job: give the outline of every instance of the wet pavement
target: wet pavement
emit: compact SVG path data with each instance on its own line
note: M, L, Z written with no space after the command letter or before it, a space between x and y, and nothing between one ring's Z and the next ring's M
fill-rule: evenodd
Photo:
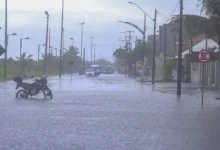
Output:
M177 98L175 94L175 88L159 83L153 87L148 83L140 83L119 74L113 74L111 75L103 75L94 78L90 78L74 75L72 82L69 75L65 75L60 81L58 77L51 77L48 81L54 96L54 100L43 100L41 94L39 97L26 100L15 100L15 83L9 82L0 84L0 93L2 97L0 101L0 150L88 150L188 150L220 150L220 102L213 98L219 93L216 91L206 91L205 98L205 105L201 108L200 91L197 89L184 88L182 98Z

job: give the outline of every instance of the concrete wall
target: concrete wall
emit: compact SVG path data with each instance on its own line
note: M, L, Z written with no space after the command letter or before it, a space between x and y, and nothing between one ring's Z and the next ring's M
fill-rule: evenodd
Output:
M200 77L201 79L200 74L200 63L191 63L191 83L198 84L200 84Z
M214 62L215 61L207 63L204 66L204 85L207 86L211 87L216 86L219 79L217 78L219 78L218 71L219 70L218 67L218 61ZM199 63L191 63L191 83L200 84L202 84L202 64L198 62Z
M155 65L156 68L155 69L155 76L157 80L161 80L164 79L164 58L161 52L161 55L156 57L155 62L156 67Z

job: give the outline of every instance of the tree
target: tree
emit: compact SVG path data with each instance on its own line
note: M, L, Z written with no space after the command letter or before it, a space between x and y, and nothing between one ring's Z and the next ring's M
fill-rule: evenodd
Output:
M67 55L77 56L79 53L79 49L77 47L71 46L70 46L68 50L64 53L64 56Z
M129 52L125 49L120 48L116 49L113 55L116 59L115 63L117 63L114 65L118 66L123 67L121 66L126 67L127 64L130 67L128 68L130 73L131 69L131 64L137 64L135 63L139 60L142 60L143 56L143 47L145 48L144 51L145 50L144 54L148 59L150 63L150 64L147 65L151 65L152 54L153 50L149 43L145 42L145 47L141 41L137 42L134 49L130 52ZM121 64L116 64L119 63Z
M144 44L142 42L138 42L135 47L134 50L135 56L137 60L141 60L143 57L143 47L144 45L145 50L145 54L144 52L146 58L148 58L148 60L151 60L153 51L153 49L150 44L146 42L145 45L145 47Z
M203 12L209 17L215 17L219 18L220 16L220 11L219 7L220 5L220 1L218 0L199 0L199 6L201 6L201 13L203 13Z
M79 51L77 47L70 46L68 50L67 49L65 53L64 51L63 58L63 71L66 72L74 72L79 70L81 63L81 58L78 56L77 56L79 53ZM69 64L70 60L72 62L74 62L74 64L72 65Z
M28 62L32 60L33 55L31 54L27 55L27 53L25 52L21 54L21 57L16 57L16 60L17 58L20 62L21 66L21 73L24 74L24 71L28 64Z
M189 38L191 41L191 49L193 45L192 41L192 37L198 35L204 35L210 38L215 38L215 37L220 35L220 29L218 28L219 24L217 18L212 18L214 17L209 18L201 16L195 15L183 15L184 22L183 25L185 31L189 37ZM173 22L178 22L179 20L179 15L177 15L176 17L175 15Z
M199 5L201 6L201 10L202 14L204 12L207 17L211 19L214 23L213 23L216 30L216 32L211 32L216 34L217 34L218 38L219 49L220 47L220 11L219 7L220 5L220 1L218 0L199 0Z
M133 62L136 60L141 60L143 57L143 43L139 42L140 43L137 43L134 49L132 50L134 51L129 52L125 49L120 48L115 50L115 53L114 51L113 56L119 59L127 59L131 61L131 60L135 60ZM153 50L151 46L147 43L145 43L145 56L149 59L151 59L152 55L152 50Z
M103 66L107 66L111 64L111 62L105 59L98 59L94 62L96 62L96 64Z
M117 48L113 54L113 56L119 59L125 59L128 52L126 49L118 48L118 50Z

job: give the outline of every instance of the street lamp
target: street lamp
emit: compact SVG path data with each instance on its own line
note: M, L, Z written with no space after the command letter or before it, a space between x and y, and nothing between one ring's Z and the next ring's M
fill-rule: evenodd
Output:
M22 48L23 40L29 40L31 38L27 37L24 37L26 38L20 38L20 60L21 58Z
M72 40L72 46L74 46L74 38L71 37L70 40Z
M15 33L11 33L13 34L8 34L6 40L6 44L8 47L8 40L9 36L16 36L18 34ZM7 53L7 52L6 51L6 53ZM6 56L6 58L7 58L7 57Z
M50 46L51 50L50 54L53 56L53 50L57 50L57 48L53 48L51 45L51 48Z
M49 56L48 59L47 57L49 66L51 69L51 62L53 54L52 55L53 47L54 46L49 46Z
M82 62L82 54L83 40L83 27L85 22L80 23L78 24L81 25L81 51L80 55L81 59L81 64Z
M22 70L23 72L23 68L21 60L22 50L22 41L25 40L29 40L31 38L28 37L24 37L26 38L20 38L20 61L21 69L21 73L23 73Z
M43 71L45 75L46 73L47 59L47 55L48 41L48 36L49 22L49 14L46 10L45 13L47 17L46 19L47 19L46 33L46 40L45 45L46 43L45 50L44 63L44 70Z
M93 38L95 37L90 37L91 39L91 65L93 62L92 58L93 50Z
M61 17L61 26L60 41L60 61L59 72L59 76L61 79L62 71L62 53L64 42L64 37L63 39L64 33L64 26L63 28L64 24L63 26L64 22L63 24L64 20L64 0L62 0L62 4Z
M93 60L95 64L96 60L96 45L92 45L94 46L94 60Z
M52 56L53 54L53 50L55 50L56 51L56 55L57 57L57 48L53 48L52 51Z
M8 45L8 40L9 36L16 36L18 34L14 33L11 33L13 34L8 34L7 37L7 41L6 39L7 43L7 47Z
M40 46L46 46L46 44L38 44L38 62L40 58Z
M146 13L140 6L133 2L130 1L127 3L135 5L143 12L144 12L144 14L150 18L152 20L154 20L151 16ZM146 19L146 18L145 17L145 19ZM146 25L146 22L145 23Z
M156 23L157 15L157 11L155 8L155 15L154 19L143 10L140 6L133 2L128 1L130 2L127 3L137 6L143 13L144 11L144 32L143 30L144 34L143 36L144 48L143 52L144 56L145 59L145 44L146 40L145 42L146 38L146 16L148 16L154 23L154 35L153 48L153 52L152 67L152 84L154 84L155 74L155 60L156 44Z
M49 55L53 54L52 53L53 46L49 46Z
M18 35L15 33L11 33L13 34L8 34L6 35L5 44L5 52L4 65L4 78L7 79L7 54L8 40L9 36L14 36Z
M7 56L8 42L8 29L7 31L8 23L8 16L7 18L8 14L8 4L7 0L5 0L5 51L4 66L4 79L7 79Z
M8 36L13 35L11 36L16 36L18 34L15 33L11 33L13 34L8 34Z

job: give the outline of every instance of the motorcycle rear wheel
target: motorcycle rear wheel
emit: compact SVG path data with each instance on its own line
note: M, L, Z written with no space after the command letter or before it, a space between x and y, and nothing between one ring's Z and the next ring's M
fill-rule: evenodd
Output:
M42 91L44 95L44 98L47 99L53 99L53 95L51 90L48 88L44 88L46 89L42 89L44 90Z
M26 91L24 90L19 90L18 92L17 90L16 97L17 99L21 98L25 99L23 98L27 99L28 97L28 95Z

